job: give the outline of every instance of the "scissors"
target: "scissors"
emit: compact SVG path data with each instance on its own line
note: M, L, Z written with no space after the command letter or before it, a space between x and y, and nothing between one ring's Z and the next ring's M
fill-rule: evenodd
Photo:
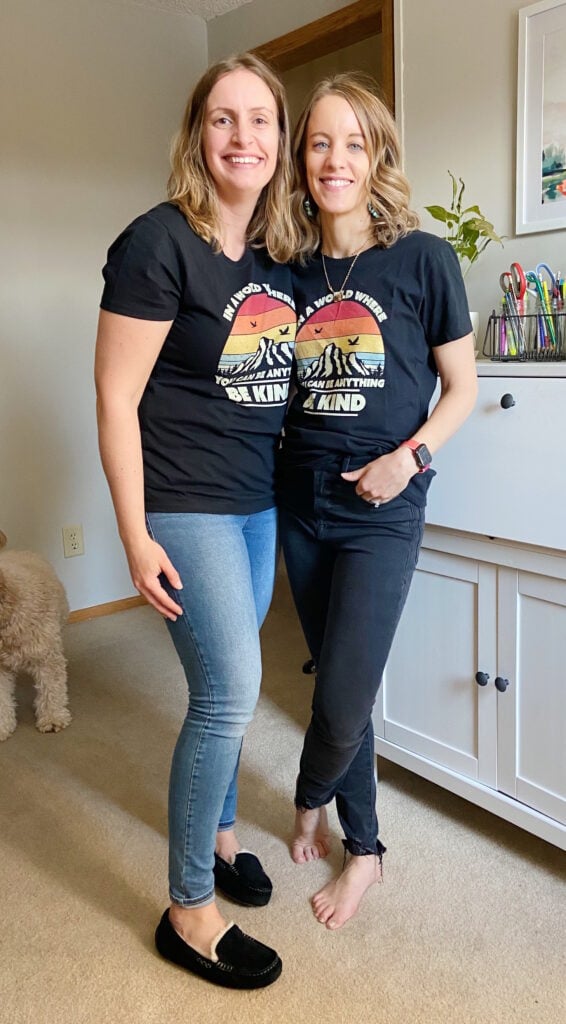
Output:
M505 297L505 305L508 311L509 325L511 329L511 336L508 340L509 354L515 357L518 349L519 355L524 355L526 343L522 319L524 311L524 301L527 288L527 276L519 263L513 261L509 270L502 273L499 280L501 288Z
M502 273L499 279L500 287L506 296L510 294L514 297L516 304L518 315L522 315L524 311L524 300L527 289L527 277L520 263L512 262L509 270Z

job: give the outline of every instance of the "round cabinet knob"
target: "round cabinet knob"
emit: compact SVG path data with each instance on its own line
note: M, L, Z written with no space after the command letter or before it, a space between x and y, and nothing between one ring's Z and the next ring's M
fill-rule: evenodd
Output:
M484 672L478 671L475 676L476 683L480 686L486 686L489 680L489 674Z
M506 690L509 685L509 680L498 676L495 680L494 684L497 690L502 693L506 691Z
M316 672L316 668L315 663L313 659L310 659L304 663L302 667L302 672L305 674L313 674Z
M500 404L503 409L508 409L516 405L516 403L513 394L507 393L502 396L500 400Z

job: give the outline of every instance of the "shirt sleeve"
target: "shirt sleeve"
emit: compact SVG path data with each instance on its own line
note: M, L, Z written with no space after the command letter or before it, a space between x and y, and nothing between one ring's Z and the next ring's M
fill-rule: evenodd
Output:
M428 255L425 265L424 298L422 309L422 320L429 346L438 346L465 336L472 331L467 297L459 262L454 250L448 242L438 239Z
M162 223L150 214L145 214L127 227L112 244L108 252L107 262L102 271L105 283L100 305L104 310L128 316L157 321L173 320L178 312L183 286L183 271L182 262L176 243Z

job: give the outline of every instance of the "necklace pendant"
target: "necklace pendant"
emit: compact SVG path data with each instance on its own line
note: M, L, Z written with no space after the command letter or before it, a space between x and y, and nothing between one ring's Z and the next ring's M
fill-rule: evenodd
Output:
M324 276L329 293L332 295L332 302L339 303L345 300L345 288L358 257L360 250L358 250L353 256L352 260L340 287L337 291L331 285L329 280L326 266L324 252L321 253L322 265Z

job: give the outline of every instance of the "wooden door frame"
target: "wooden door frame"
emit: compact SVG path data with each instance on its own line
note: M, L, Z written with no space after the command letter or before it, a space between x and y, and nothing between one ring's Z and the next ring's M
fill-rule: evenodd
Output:
M358 0L348 6L254 48L253 52L274 66L281 72L301 65L374 35L382 35L382 63L380 79L383 97L393 112L395 99L394 76L394 0Z

